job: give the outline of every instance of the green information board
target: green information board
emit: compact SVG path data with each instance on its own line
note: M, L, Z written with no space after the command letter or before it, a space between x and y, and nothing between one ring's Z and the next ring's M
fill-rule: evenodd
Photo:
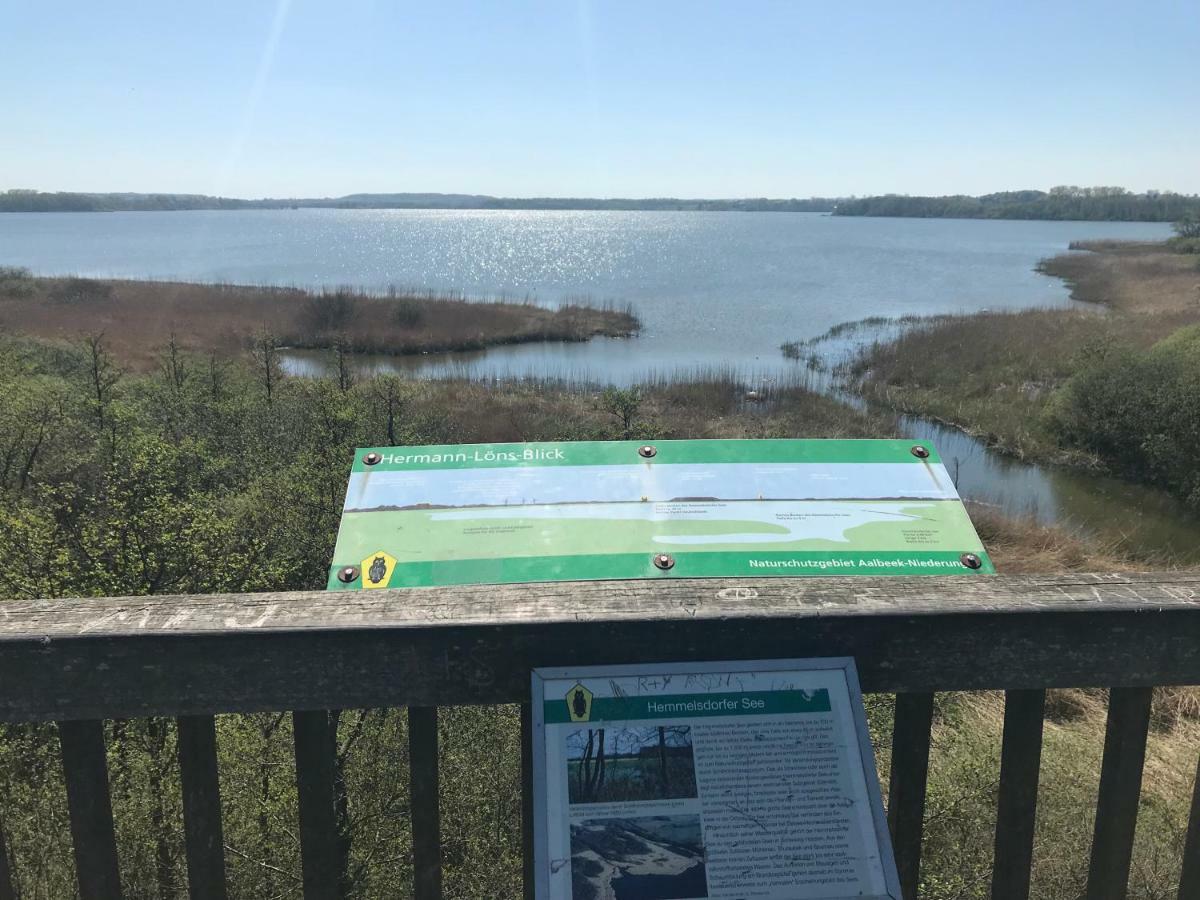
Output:
M637 578L836 575L990 574L995 571L934 448L896 440L702 440L696 441L540 443L371 448L357 450L329 577L330 589Z

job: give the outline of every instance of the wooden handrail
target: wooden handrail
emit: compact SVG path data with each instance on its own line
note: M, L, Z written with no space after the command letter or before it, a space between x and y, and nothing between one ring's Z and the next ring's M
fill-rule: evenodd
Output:
M830 579L680 580L454 587L358 592L314 592L23 601L0 604L0 721L56 720L306 709L508 703L527 700L529 670L535 666L840 655L856 656L864 691L897 692L1200 683L1200 574L1173 574Z

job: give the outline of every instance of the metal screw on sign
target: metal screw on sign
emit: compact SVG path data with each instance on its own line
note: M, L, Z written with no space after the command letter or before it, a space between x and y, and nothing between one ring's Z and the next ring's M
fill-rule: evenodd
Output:
M344 583L353 583L359 576L359 569L355 566L345 566L338 571L337 576L340 581Z
M930 452L925 446L917 445L911 448L910 453L919 459L925 459L930 456Z
M976 554L970 553L965 553L960 556L960 562L967 568L976 570L982 568L982 560Z
M654 556L653 561L654 565L661 570L669 570L674 566L675 562L672 556L665 554L659 554Z
M638 449L638 454L644 458L651 458L657 455L657 449L651 445L644 445Z
M382 455L373 451L364 455L362 460L365 465L372 466L377 465L382 459Z

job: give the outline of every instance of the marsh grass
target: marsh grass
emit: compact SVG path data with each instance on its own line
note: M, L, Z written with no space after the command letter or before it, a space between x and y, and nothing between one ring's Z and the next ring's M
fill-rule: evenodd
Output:
M143 371L154 366L156 351L174 335L184 350L214 351L230 357L245 351L257 333L270 332L282 346L327 349L341 342L354 353L412 354L483 349L490 346L535 341L583 341L597 335L631 336L641 327L630 307L571 303L553 309L527 301L469 299L460 294L393 290L377 295L346 287L313 292L291 287L63 278L32 278L25 270L7 269L0 276L0 329L41 338L75 339L82 334L105 333L111 352L127 366Z

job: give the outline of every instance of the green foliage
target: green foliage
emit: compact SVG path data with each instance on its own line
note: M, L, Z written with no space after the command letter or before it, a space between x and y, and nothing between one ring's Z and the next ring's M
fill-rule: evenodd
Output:
M1047 192L1032 190L1002 192L975 197L963 195L933 197L925 196L887 195L839 201L834 211L837 215L972 218L1156 221L1169 222L1189 216L1200 215L1200 197L1157 191L1136 194L1119 187L1092 187L1058 186Z
M1173 229L1179 238L1187 240L1200 239L1200 210L1192 210L1178 220L1173 225Z
M600 402L604 411L616 417L620 421L621 437L627 440L635 437L637 419L643 400L642 390L636 386L626 389L612 387L606 388L601 396Z
M9 266L0 266L0 298L18 298L31 296L36 288L36 283L29 269L23 267Z
M1111 352L1094 358L1055 394L1047 411L1046 422L1063 444L1096 455L1120 475L1162 486L1200 508L1200 325L1181 329L1146 352L1131 351Z

